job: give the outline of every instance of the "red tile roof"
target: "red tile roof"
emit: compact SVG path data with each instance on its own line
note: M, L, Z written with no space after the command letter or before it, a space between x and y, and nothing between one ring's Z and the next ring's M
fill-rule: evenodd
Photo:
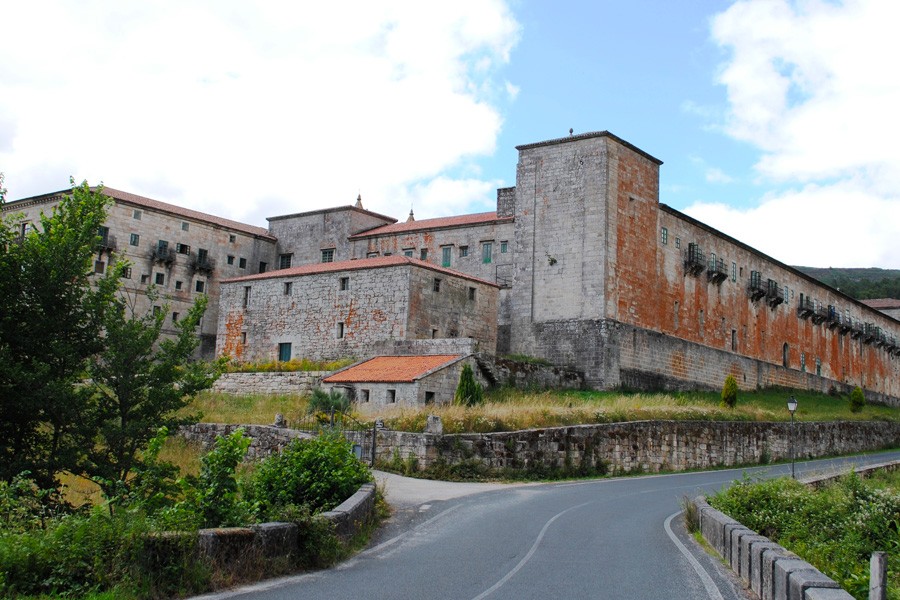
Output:
M379 356L336 373L322 380L326 383L346 383L361 382L384 383L410 383L432 371L448 365L462 358L462 355L429 355L427 356Z
M150 209L166 212L183 217L205 222L241 232L274 240L266 228L258 227L189 209L104 186L102 190L103 194L117 200Z
M883 298L881 299L872 299L862 300L860 301L872 308L880 310L887 309L893 309L900 308L900 299L888 298Z
M189 209L108 187L103 185L102 191L104 195L121 202L147 209L164 212L185 218L204 222L251 235L265 238L273 241L277 239L270 234L266 228L254 226L209 214ZM17 200L4 206L4 212L15 209L15 205L29 205L46 201L69 194L72 190L68 189ZM97 186L90 188L96 190Z
M465 215L436 218L417 221L397 223L383 226L352 235L349 239L354 239L384 235L390 235L427 229L453 228L478 224L509 222L513 221L513 217L498 218L496 212L489 212Z
M496 283L472 276L465 273L442 267L417 259L404 256L394 255L325 263L316 263L235 278L222 280L221 283L243 282L273 278L293 277L335 272L411 265L489 285L499 287Z

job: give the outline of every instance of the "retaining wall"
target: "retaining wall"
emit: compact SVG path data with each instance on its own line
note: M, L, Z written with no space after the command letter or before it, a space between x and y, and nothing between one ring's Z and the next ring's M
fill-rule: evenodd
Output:
M279 451L296 438L309 438L314 436L308 433L282 427L257 425L224 424L218 423L199 423L180 427L177 434L190 442L197 443L205 450L213 449L217 437L229 435L238 428L242 428L247 436L252 439L246 455L245 460L251 461L264 458L275 452Z
M296 371L294 372L265 372L243 373L223 373L213 385L212 390L216 392L231 394L308 394L319 385L321 379L330 372L324 371Z
M660 472L762 463L788 459L790 455L790 423L675 421L644 421L587 425L483 434L423 434L380 430L377 435L376 460L391 461L396 455L405 460L414 459L421 470L440 460L452 464L475 460L490 469L539 470L568 468L591 472ZM825 422L827 423L795 423L795 456L800 459L846 454L900 446L900 422ZM371 446L371 432L346 433L349 439L366 449Z

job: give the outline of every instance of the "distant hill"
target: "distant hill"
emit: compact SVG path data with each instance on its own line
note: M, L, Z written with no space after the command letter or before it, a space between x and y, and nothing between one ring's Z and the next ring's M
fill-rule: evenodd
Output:
M894 269L866 268L820 268L799 266L795 268L831 286L856 299L891 298L900 299L900 270Z

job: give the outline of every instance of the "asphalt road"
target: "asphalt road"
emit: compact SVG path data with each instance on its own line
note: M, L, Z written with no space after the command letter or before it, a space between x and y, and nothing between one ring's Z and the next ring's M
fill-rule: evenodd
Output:
M679 514L681 498L717 490L748 472L762 478L790 473L790 466L773 467L518 486L415 504L428 498L427 490L419 488L412 501L402 507L366 550L336 568L276 580L204 597L276 600L304 598L327 599L459 599L472 600L585 598L653 600L688 599L735 600L748 597L733 575L702 550L684 530ZM900 451L867 456L796 464L798 475L834 470L838 465L871 463L900 458Z

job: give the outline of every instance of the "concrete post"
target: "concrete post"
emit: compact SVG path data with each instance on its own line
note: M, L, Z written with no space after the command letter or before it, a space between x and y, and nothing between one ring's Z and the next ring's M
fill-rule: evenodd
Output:
M887 596L887 576L886 553L881 551L872 553L870 564L870 575L869 600L886 600Z

